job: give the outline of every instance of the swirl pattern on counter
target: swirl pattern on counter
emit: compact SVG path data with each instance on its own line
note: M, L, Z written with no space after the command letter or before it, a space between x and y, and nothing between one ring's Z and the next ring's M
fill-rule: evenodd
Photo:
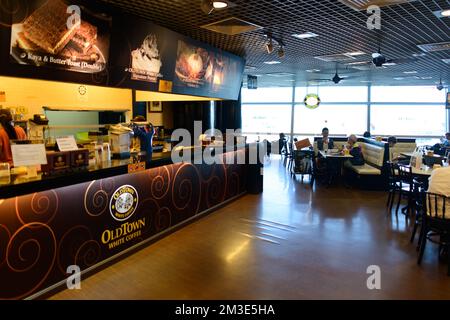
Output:
M87 214L93 217L97 217L102 215L108 207L108 193L104 190L102 188L101 182L96 181L92 181L87 188L84 197L84 208Z
M65 276L67 267L71 265L77 265L77 253L82 246L87 242L92 240L93 238L92 234L88 227L83 225L77 225L65 232L59 241L58 249L57 254L57 259L59 271Z
M59 199L57 193L53 190L43 192L25 196L15 198L15 205L16 215L22 225L29 223L36 222L40 222L44 224L49 224L55 217L57 213L59 205Z
M198 213L200 205L201 193L201 181L200 174L197 168L191 164L185 163L183 164L178 164L176 172L172 186L172 194L173 204L175 208L179 211L184 211L189 208L193 210L194 214Z
M37 222L23 225L10 237L6 251L6 264L11 272L7 272L8 278L7 282L2 283L2 289L0 292L0 299L6 293L8 298L20 299L27 296L38 289L47 278L53 268L56 258L56 239L53 230L48 226L42 223ZM19 283L25 283L27 286L20 286Z
M160 167L150 170L148 174L149 176L151 187L150 185L151 197L158 200L163 199L168 193L170 189L171 181L171 174L167 165L163 167Z
M162 207L157 213L155 219L155 228L157 232L160 232L170 227L172 222L172 214L170 209L166 207Z
M227 187L227 167L223 164L217 164L213 166L213 171L208 172L209 176L203 175L204 183L205 188L206 186L206 200L207 208L210 208L224 201L226 193Z
M6 255L7 245L11 236L11 234L9 230L5 225L1 224L0 225L0 267L3 265L6 259Z

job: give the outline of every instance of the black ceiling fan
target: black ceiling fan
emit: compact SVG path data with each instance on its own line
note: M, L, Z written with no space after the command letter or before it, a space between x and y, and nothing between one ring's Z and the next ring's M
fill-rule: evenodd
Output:
M439 83L438 85L437 83L436 89L440 91L441 91L445 88L448 87L444 85L442 81L442 77L441 76Z
M329 79L315 79L312 81L331 81L336 84L339 84L342 80L346 80L350 78L348 77L341 77L339 74L338 70L338 66L336 66L336 72L333 78Z

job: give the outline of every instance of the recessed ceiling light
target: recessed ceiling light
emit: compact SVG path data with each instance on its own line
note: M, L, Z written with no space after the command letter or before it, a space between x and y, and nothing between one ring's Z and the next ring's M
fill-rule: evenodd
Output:
M411 56L415 57L422 57L426 56L426 53L416 53Z
M422 80L429 80L434 78L430 76L425 76L427 77L421 77Z
M437 16L439 18L450 17L450 9L445 9L447 10L443 10L435 11L433 12L435 16Z
M394 80L403 80L406 78L402 77L395 77Z
M443 59L441 60L445 63L450 64L450 59Z
M356 56L365 55L365 53L361 51L354 51L356 52L351 52L345 53L346 55L351 56Z
M213 1L213 7L216 9L223 9L227 7L228 7L228 3L224 1Z
M304 39L316 37L320 36L316 34L311 32L304 32L306 33L298 34L292 34L293 37L300 39Z
M415 71L405 71L402 73L407 74L416 74L419 72Z
M282 62L278 61L267 61L263 63L270 65L279 64Z
M383 66L384 67L389 66L393 66L398 65L396 63L392 62L386 62L388 63L384 63Z
M370 83L373 81L364 80L359 81L362 83Z
M318 69L308 69L310 70L306 70L306 72L311 73L319 72L322 70Z
M287 80L283 80L285 81L290 82L295 82L295 80L291 79Z

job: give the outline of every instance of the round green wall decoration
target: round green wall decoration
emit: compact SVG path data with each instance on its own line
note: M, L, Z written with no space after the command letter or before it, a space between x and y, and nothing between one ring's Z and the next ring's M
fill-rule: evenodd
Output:
M305 106L310 109L314 109L318 108L321 102L321 101L320 97L316 94L312 94L307 94L304 100Z

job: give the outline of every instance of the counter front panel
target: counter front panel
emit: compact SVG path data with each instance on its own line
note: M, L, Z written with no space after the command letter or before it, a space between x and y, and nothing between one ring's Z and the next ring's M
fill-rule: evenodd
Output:
M0 259L1 299L18 299L28 297L58 283L62 284L70 275L66 273L68 266L76 265L85 270L134 246L215 206L246 192L250 166L233 164L196 165L185 163L177 163L154 168L139 173L121 175L8 199L0 200ZM246 149L233 152L235 157ZM233 156L225 152L224 157Z

